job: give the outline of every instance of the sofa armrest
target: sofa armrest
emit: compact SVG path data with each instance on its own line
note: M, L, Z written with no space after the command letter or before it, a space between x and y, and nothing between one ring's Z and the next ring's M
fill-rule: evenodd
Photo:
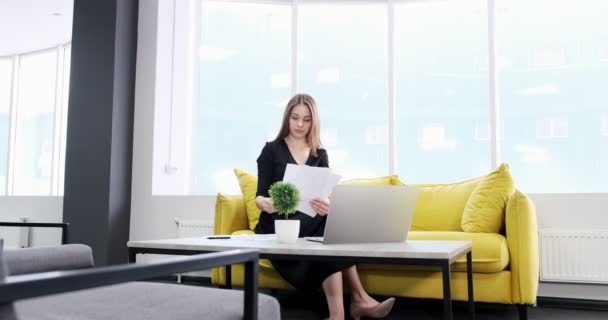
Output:
M518 190L509 197L507 202L506 213L506 231L507 239L510 255L510 266L512 281L512 298L514 303L527 304L531 304L535 303L538 289L539 279L539 261L538 228L537 218L535 206L529 198Z
M214 226L214 234L224 234L229 235L236 231L249 229L248 221L245 202L242 196L226 196L218 193L216 200Z
M0 285L0 307L5 304L9 304L17 300L104 286L126 282L148 279L165 275L207 269L218 266L245 262L245 301L244 308L245 319L257 319L258 273L259 269L258 265L259 255L258 250L234 250L229 251L182 257L170 261L148 264L133 264L95 268L91 269L71 271L58 271L7 277Z

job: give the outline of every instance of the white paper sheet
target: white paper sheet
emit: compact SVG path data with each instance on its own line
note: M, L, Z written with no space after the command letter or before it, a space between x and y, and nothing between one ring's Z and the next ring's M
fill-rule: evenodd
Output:
M331 192L342 176L332 173L329 168L317 167L302 165L287 164L283 181L293 183L299 191L301 200L297 210L302 212L312 217L316 216L316 213L309 203L314 198L328 199Z

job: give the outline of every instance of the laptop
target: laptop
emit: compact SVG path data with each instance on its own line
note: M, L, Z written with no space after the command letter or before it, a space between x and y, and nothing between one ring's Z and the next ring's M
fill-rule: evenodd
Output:
M310 241L321 242L325 244L356 243L392 242L402 242L406 240L409 229L411 225L419 191L418 187L410 186L378 186L356 185L339 185L334 188L331 198L331 203L323 237L304 237Z

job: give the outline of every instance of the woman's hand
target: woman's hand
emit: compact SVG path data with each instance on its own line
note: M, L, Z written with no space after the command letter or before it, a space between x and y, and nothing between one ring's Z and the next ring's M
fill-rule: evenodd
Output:
M268 213L273 213L277 211L274 209L272 199L269 197L258 196L255 200L256 200L256 204L258 208Z
M314 211L321 216L326 216L329 212L329 207L330 203L328 199L315 198L310 201L310 204Z

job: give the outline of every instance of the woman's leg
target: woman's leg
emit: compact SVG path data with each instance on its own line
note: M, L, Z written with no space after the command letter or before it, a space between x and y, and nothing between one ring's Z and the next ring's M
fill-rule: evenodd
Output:
M351 303L367 305L374 305L378 303L376 300L369 296L369 295L365 290L362 285L355 265L351 267L342 271L345 280L348 284L351 291L352 299Z
M342 271L345 281L349 284L351 291L351 297L350 314L353 318L358 319L362 317L383 318L388 315L394 305L395 299L393 298L389 298L380 303L371 297L369 295L365 290L362 285L355 265L351 267Z
M329 320L340 319L340 320L344 319L343 291L342 272L336 272L325 279L322 285L326 298L328 306L329 312Z

